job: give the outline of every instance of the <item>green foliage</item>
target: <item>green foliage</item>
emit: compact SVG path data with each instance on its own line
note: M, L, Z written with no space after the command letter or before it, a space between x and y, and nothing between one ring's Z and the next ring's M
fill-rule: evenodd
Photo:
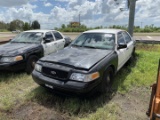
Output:
M9 31L13 31L17 30L24 31L22 30L26 31L24 30L36 29L40 29L40 25L38 21L36 20L31 23L33 24L31 24L27 22L23 22L22 20L17 19L10 22L11 23L6 23L2 21L0 21L0 32L5 32L9 30Z
M61 28L64 29L66 28L65 24L62 24Z
M6 29L0 29L0 32L10 32Z
M5 23L2 21L0 21L0 29L1 31L6 30L9 28L9 25Z
M63 32L83 32L87 30L89 29L84 25L81 25L77 27L72 27L71 24L65 25L66 24L62 24L61 28L55 28L55 29L60 31Z
M18 30L22 30L24 23L23 21L17 19L12 21L11 21L9 25L9 30L11 31Z
M146 25L144 28L140 28L140 26L134 26L134 32L146 33L153 32L160 32L160 27L155 27L154 24L149 25L151 26ZM128 26L112 25L114 26L109 26L109 28L113 28L120 29L128 30Z
M23 29L24 31L29 30L31 29L31 25L27 22L25 22L23 26Z
M32 22L31 28L34 29L40 29L40 25L38 21L36 20Z
M109 28L118 29L120 29L127 30L127 26L114 25L113 26L109 26Z
M17 19L10 22L11 23L6 23L2 21L0 21L0 31L2 31L2 32L7 30L11 31L16 30L22 30L20 31L25 30L36 29L40 29L40 23L36 20L31 23L31 24L27 22L23 22L22 20ZM69 24L65 25L66 24L62 24L60 28L56 27L53 29L58 30L62 32L83 32L87 30L93 29L97 29L110 28L119 29L128 30L128 26L126 25L120 25L104 26L88 27L85 25L81 24L77 26L72 26L70 22ZM134 26L134 32L145 33L156 32L160 32L160 27L154 26L154 24L150 24L152 25L147 25L142 28L139 26Z

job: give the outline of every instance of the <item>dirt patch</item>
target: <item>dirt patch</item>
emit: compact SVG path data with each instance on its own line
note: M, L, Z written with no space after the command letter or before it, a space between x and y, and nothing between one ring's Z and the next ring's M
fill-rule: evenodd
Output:
M150 89L148 88L138 88L131 90L131 91L124 95L123 94L119 94L115 95L113 99L112 98L112 102L116 103L120 108L121 110L119 114L118 115L118 120L143 120L147 119L146 112L148 108L149 104L150 94Z
M8 40L14 38L12 36L10 37L2 37L1 36L0 41L10 41Z
M135 88L128 92L129 93L123 94L115 93L115 94L112 99L110 99L109 103L115 103L119 109L121 110L117 112L117 119L120 120L143 120L147 119L146 112L148 108L150 96L150 88L144 88L140 87L142 88ZM30 101L22 105L18 105L11 110L10 111L6 111L5 113L8 117L7 118L14 120L45 120L43 119L50 120L70 120L74 118L71 114L70 116L69 114L59 110L57 110L52 104L52 108L50 105L44 105L39 103L35 101ZM82 115L80 116L77 114L76 118L82 117ZM84 116L87 116L91 113L86 113L89 114ZM109 102L105 103L108 104L108 103Z
M65 115L63 115L55 111L54 108L50 109L52 108L47 108L41 105L40 105L37 103L27 102L29 103L27 103L23 105L13 109L8 115L10 116L10 119L17 120L46 120L44 119L49 120L68 120L69 118Z

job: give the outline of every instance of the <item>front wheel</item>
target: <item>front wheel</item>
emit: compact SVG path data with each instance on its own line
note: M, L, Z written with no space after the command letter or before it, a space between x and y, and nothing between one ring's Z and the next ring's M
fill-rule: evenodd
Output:
M104 72L102 82L101 80L100 88L100 92L103 93L108 92L110 89L112 85L114 76L112 75L114 75L113 70L110 66L109 68L106 68L108 69Z
M27 74L31 74L33 70L38 59L38 57L34 55L33 55L29 57L27 62L25 72L26 70Z

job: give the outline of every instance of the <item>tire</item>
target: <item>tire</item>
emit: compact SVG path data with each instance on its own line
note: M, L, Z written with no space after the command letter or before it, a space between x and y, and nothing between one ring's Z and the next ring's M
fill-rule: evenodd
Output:
M100 88L99 89L101 93L105 93L109 91L111 89L113 82L114 75L113 70L110 66L109 68L107 68L103 75L103 77L102 81L100 85Z
M38 57L34 55L33 55L29 57L27 61L26 68L25 70L27 74L31 74L35 66L36 61L37 63Z

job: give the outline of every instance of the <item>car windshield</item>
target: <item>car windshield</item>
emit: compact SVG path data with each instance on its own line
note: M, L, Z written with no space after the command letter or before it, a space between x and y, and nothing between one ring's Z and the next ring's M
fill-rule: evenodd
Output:
M106 49L113 50L115 46L115 35L110 33L85 33L81 34L75 41L73 41L71 45L74 46L85 47L99 49Z
M11 42L26 43L40 43L43 37L43 33L41 32L23 32L19 34L13 39L12 40Z

